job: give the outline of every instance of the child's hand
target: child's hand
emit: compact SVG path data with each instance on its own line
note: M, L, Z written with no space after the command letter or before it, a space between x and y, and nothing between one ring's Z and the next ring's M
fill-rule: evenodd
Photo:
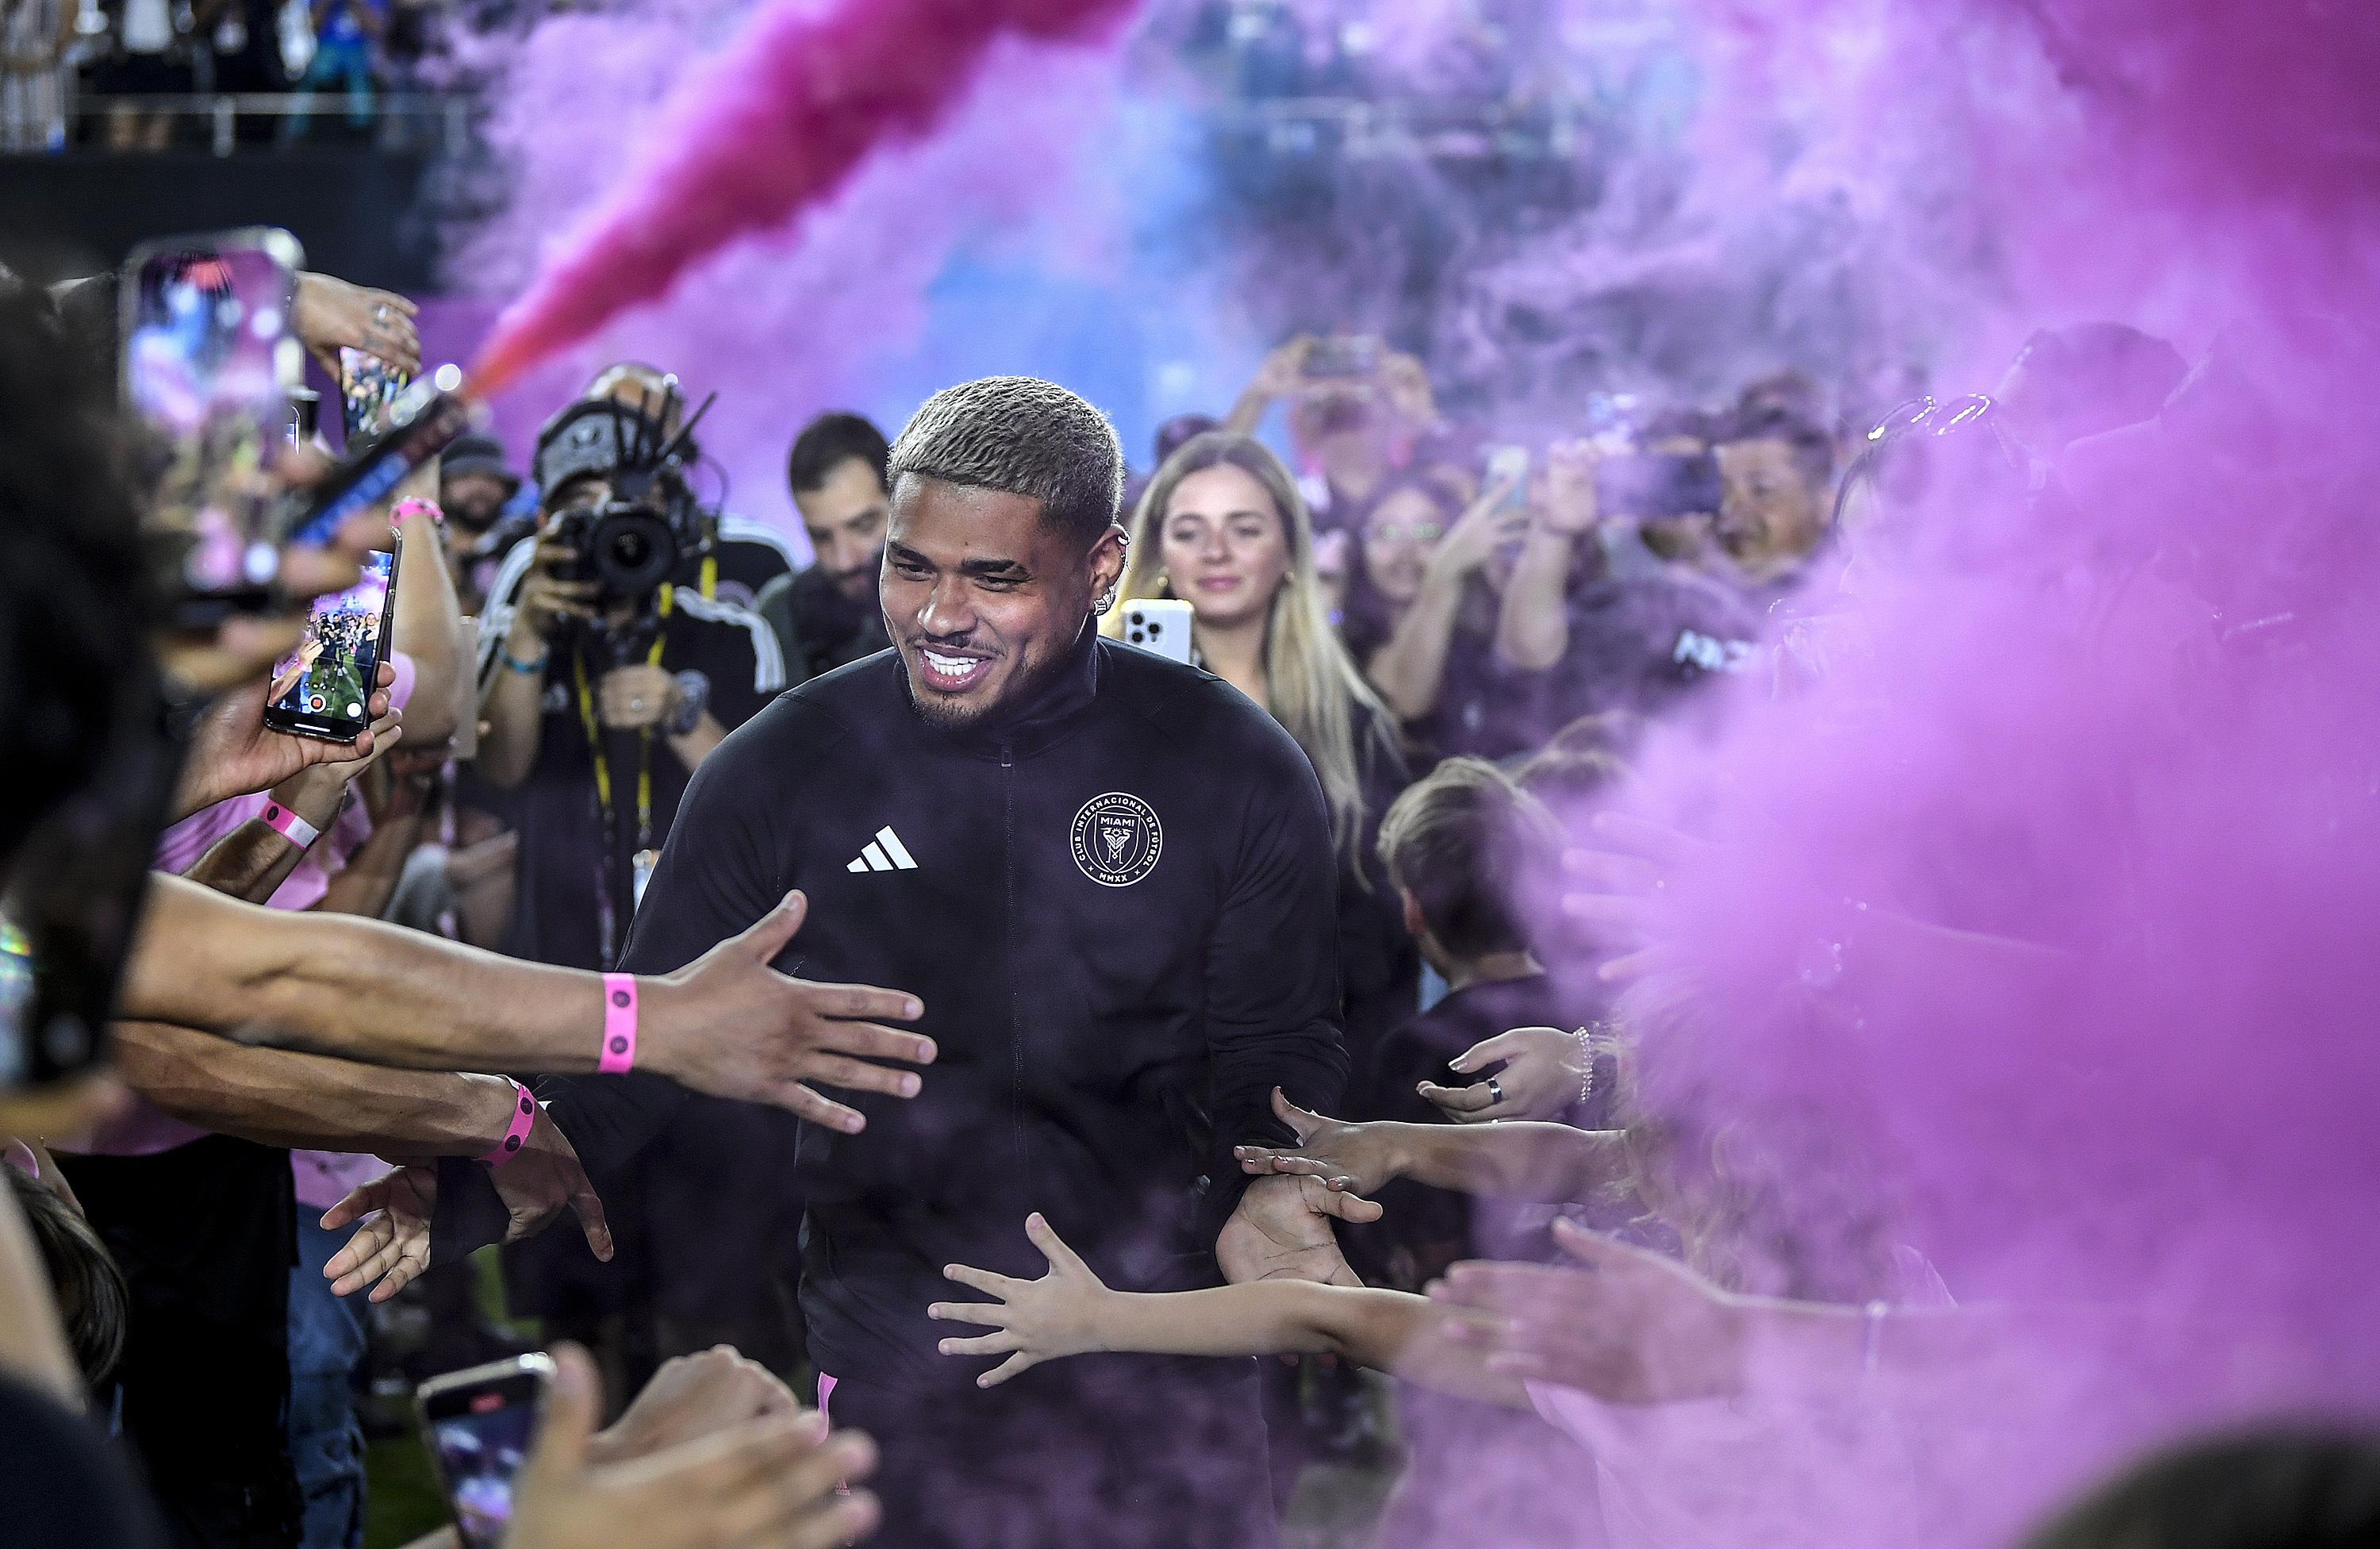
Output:
M998 1302L934 1303L928 1310L929 1318L988 1326L998 1332L975 1337L943 1339L938 1348L943 1354L976 1355L1008 1354L1008 1360L976 1379L979 1388L993 1386L1043 1360L1102 1348L1096 1332L1098 1305L1111 1293L1038 1213L1027 1217L1025 1230L1048 1262L1048 1274L1035 1281L1021 1280L963 1265L946 1266L946 1278L1000 1299Z

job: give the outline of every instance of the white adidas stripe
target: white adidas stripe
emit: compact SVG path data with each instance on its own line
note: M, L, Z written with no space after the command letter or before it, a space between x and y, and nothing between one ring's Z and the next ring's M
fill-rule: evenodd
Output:
M847 863L846 871L853 873L919 869L918 864L888 824L880 829L864 848L859 857Z

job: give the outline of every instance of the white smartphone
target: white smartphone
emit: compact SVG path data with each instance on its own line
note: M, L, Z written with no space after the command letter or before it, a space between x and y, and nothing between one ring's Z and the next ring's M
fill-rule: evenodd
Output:
M1124 642L1186 665L1191 663L1193 608L1189 603L1172 599L1145 599L1125 604L1122 637Z

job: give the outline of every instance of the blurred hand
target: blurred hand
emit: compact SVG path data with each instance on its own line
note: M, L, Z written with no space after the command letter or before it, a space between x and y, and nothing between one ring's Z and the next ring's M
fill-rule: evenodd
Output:
M1537 518L1546 531L1574 539L1593 532L1598 518L1595 476L1603 453L1593 439L1582 438L1556 444L1548 450L1544 501Z
M291 330L334 382L340 380L339 348L361 349L413 375L420 370L419 340L415 322L418 307L409 299L393 292L364 287L330 275L309 272L298 274L290 321Z
M1486 1081L1452 1089L1424 1081L1417 1091L1454 1123L1481 1123L1503 1120L1548 1120L1559 1118L1578 1101L1587 1070L1589 1057L1577 1035L1550 1026L1511 1030L1480 1042L1449 1062L1454 1071L1468 1075L1501 1059L1506 1065L1496 1076L1493 1093Z
M1267 356L1252 382L1250 391L1264 397L1276 399L1293 396L1303 384L1305 360L1316 341L1312 335L1301 334L1277 348Z
M558 579L553 571L578 559L578 551L559 541L550 527L538 537L534 558L518 593L507 640L517 657L542 653L557 622L565 618L590 619L595 616L596 582Z
M598 686L598 716L604 726L617 730L638 730L673 720L679 707L680 690L674 674L656 665L638 664L613 669L602 676Z
M1587 937L1603 957L1597 973L1606 982L1620 982L1654 971L1675 956L1655 943L1660 932L1670 869L1689 860L1706 866L1716 847L1652 821L1609 810L1594 816L1586 836L1565 848L1562 858L1563 883L1560 908L1566 921Z
M532 1451L516 1477L513 1519L504 1540L506 1549L582 1549L594 1544L635 1544L639 1549L837 1549L873 1531L881 1509L867 1491L838 1496L837 1488L872 1473L878 1456L870 1440L858 1433L829 1433L825 1417L813 1412L748 1420L645 1457L606 1464L596 1461L595 1427L601 1401L593 1362L579 1348L563 1344L552 1352L557 1369Z
M1517 477L1506 476L1490 481L1475 502L1457 519L1429 555L1428 565L1447 577L1464 577L1485 566L1503 545L1517 542L1524 535L1529 518L1526 510L1506 506L1507 499L1519 484Z
M784 1382L727 1344L665 1360L614 1424L589 1439L589 1460L609 1463L650 1456L757 1419L801 1414L803 1408Z
M1260 1177L1250 1182L1217 1241L1218 1265L1232 1284L1282 1277L1348 1286L1361 1286L1338 1247L1330 1223L1333 1218L1360 1223L1380 1219L1382 1207L1357 1195L1335 1190L1316 1177Z
M1384 355L1378 369L1378 382L1390 405L1412 429L1424 430L1437 424L1438 415L1427 370L1418 359L1411 354L1392 351Z
M820 1095L809 1082L909 1099L922 1087L919 1076L876 1061L929 1065L937 1053L931 1039L882 1025L880 1021L915 1021L924 1013L920 1002L905 993L868 986L819 983L787 977L768 966L798 932L807 913L807 897L797 890L744 933L722 943L687 968L641 985L639 1064L706 1095L779 1105L810 1122L852 1134L865 1127L861 1114Z
M218 696L195 723L172 813L174 821L236 796L269 790L313 765L368 760L377 746L376 727L385 721L394 726L397 714L390 708L388 689L395 679L394 667L381 664L368 707L373 721L353 744L337 743L280 732L267 727L261 719L271 684L261 676Z
M1554 1237L1578 1266L1476 1262L1459 1263L1428 1290L1432 1299L1495 1314L1498 1320L1450 1328L1449 1337L1488 1343L1489 1368L1528 1380L1575 1387L1611 1403L1658 1403L1733 1394L1742 1384L1749 1306L1674 1260L1592 1234L1565 1220L1555 1223Z
M1401 1175L1394 1148L1384 1127L1328 1118L1295 1106L1276 1087L1272 1095L1273 1113L1297 1135L1298 1146L1293 1149L1248 1145L1234 1147L1234 1154L1247 1174L1297 1176L1318 1178L1334 1190L1368 1195Z

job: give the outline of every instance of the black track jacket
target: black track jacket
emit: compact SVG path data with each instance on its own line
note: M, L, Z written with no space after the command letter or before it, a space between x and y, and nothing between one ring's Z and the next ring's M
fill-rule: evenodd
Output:
M986 1362L939 1355L929 1302L972 1296L941 1274L953 1262L1033 1278L1042 1272L1022 1222L1038 1209L1112 1287L1146 1290L1218 1284L1213 1238L1245 1184L1229 1148L1286 1138L1267 1106L1275 1084L1301 1104L1331 1112L1347 1070L1340 1032L1334 856L1320 787L1302 750L1267 713L1220 678L1089 634L1053 682L996 725L953 732L914 710L899 653L886 651L789 690L719 746L695 775L634 924L624 966L638 973L672 972L748 926L796 885L808 894L808 919L777 966L808 980L879 984L917 994L939 1054L914 1100L836 1093L868 1116L859 1136L801 1126L795 1171L807 1203L802 1302L813 1360L834 1375L912 1389L966 1385ZM598 1183L656 1132L684 1093L659 1077L550 1080L552 1112Z

